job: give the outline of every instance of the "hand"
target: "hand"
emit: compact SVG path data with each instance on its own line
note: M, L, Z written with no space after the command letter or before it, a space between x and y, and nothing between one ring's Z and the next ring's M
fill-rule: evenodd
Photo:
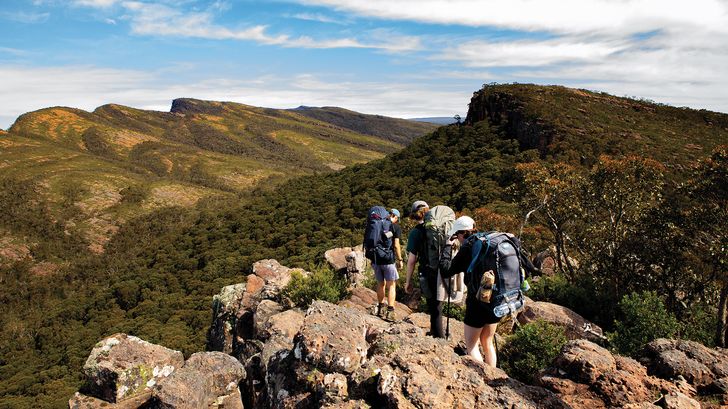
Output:
M396 261L396 268L399 270L403 268L404 264L402 259Z
M411 294L413 290L413 286L411 282L410 281L406 281L405 286L405 293L407 294Z

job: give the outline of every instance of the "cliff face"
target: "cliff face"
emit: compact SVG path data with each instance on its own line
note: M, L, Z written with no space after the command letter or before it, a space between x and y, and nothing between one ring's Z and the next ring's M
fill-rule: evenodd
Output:
M636 155L653 158L678 171L689 166L728 139L728 114L674 107L643 100L616 96L560 86L541 86L529 84L511 84L507 85L487 85L473 94L466 119L465 124L472 125L485 120L507 138L518 140L522 149L538 149L541 156L575 164L592 165L600 155Z
M484 89L473 94L465 121L465 125L472 125L478 122L486 120L493 126L499 127L508 137L519 140L521 149L538 149L542 156L553 139L555 131L552 126L537 117L527 113L525 103L512 93Z

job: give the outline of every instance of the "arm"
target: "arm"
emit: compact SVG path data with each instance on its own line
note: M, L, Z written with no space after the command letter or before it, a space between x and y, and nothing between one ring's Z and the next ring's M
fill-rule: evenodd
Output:
M411 293L413 287L411 281L411 277L414 270L415 265L417 261L417 255L409 251L408 255L408 259L406 272L405 291L407 294Z
M448 278L467 270L470 264L472 256L472 245L463 245L454 258L451 258L451 246L446 244L440 259L440 273L443 278Z
M396 263L396 265L397 269L401 269L403 267L403 263L401 247L400 240L399 238L395 238L393 248L394 246L394 252ZM408 264L409 266L409 261Z

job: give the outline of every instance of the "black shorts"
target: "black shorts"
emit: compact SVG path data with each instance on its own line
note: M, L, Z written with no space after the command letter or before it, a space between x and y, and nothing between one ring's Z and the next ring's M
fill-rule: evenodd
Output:
M492 304L485 304L474 298L468 297L466 299L466 308L464 322L468 326L476 328L481 328L488 324L492 324L499 323L502 318L496 317L494 314Z

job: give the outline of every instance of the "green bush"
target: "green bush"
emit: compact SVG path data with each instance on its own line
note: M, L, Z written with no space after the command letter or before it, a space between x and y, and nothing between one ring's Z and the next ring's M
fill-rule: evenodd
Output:
M607 333L611 346L619 353L625 355L633 355L645 344L657 338L671 338L679 333L680 325L672 313L668 312L661 298L653 291L647 291L640 293L632 293L623 297L618 306L622 319L614 322L615 331Z
M538 320L519 328L507 341L500 352L501 367L512 377L526 383L531 383L538 371L549 366L567 341L563 328L557 326L542 320Z
M289 299L296 305L302 308L306 308L311 304L313 300L324 300L335 304L347 295L347 284L343 278L337 275L329 269L324 268L320 268L313 271L309 276L305 276L298 271L294 271L290 282L282 292L282 296Z

